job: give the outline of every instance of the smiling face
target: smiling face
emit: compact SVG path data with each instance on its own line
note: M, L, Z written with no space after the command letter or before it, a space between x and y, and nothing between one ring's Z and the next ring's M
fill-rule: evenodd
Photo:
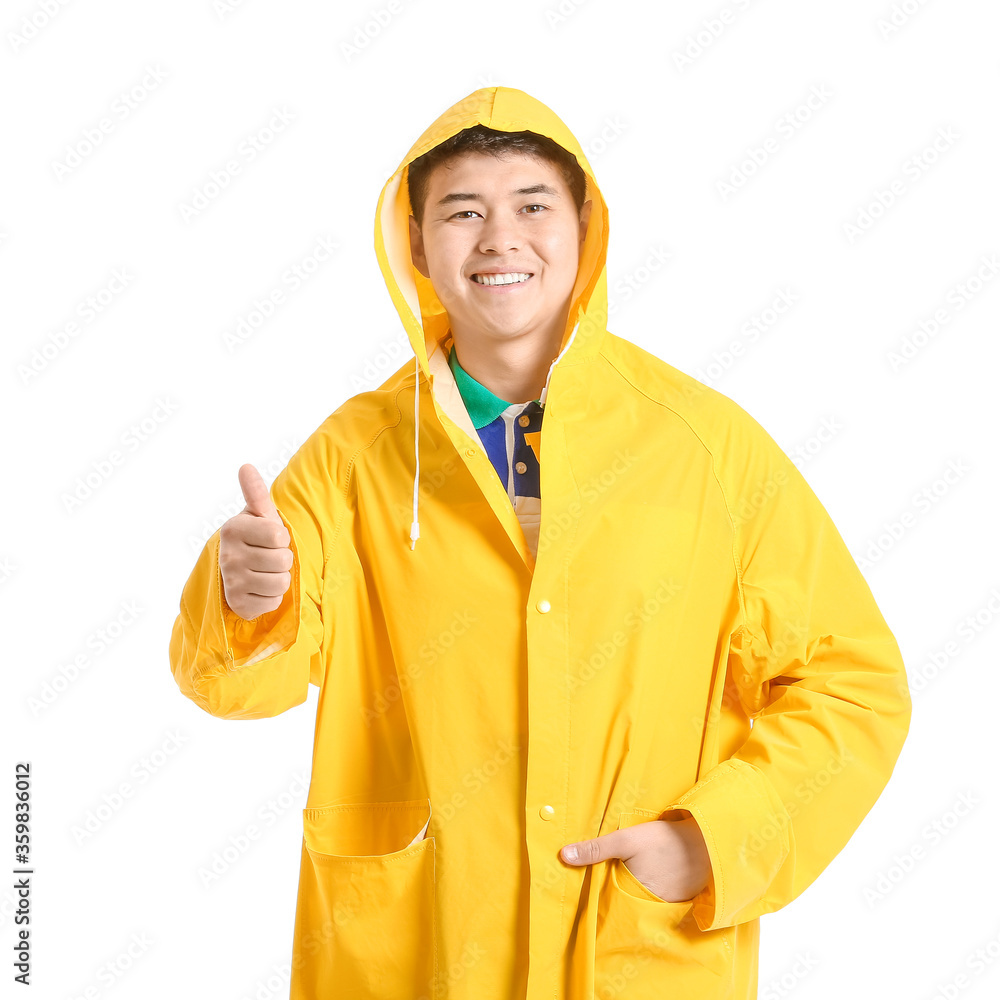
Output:
M480 153L464 153L434 168L428 179L422 227L410 216L411 257L419 272L429 279L448 315L456 342L470 342L480 338L507 340L526 336L543 338L557 351L564 330L591 207L588 201L578 215L570 190L556 165L519 154L506 154L503 159ZM502 271L526 279L500 285L481 284L475 277Z

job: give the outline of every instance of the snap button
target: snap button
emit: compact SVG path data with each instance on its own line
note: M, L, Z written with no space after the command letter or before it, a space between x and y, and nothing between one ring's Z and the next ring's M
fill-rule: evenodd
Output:
M528 426L530 422L529 416L522 414L518 419L519 425L523 427Z
M550 805L546 804L540 808L539 813L542 819L547 821L552 819L555 814L554 808Z
M525 463L520 461L515 464L515 469L518 473L522 473L522 474L526 471L527 467Z
M541 613L547 613L551 608L550 602L546 600L539 600L536 605L537 610Z
M475 455L475 449L470 447L466 449L466 452L467 456L471 457Z

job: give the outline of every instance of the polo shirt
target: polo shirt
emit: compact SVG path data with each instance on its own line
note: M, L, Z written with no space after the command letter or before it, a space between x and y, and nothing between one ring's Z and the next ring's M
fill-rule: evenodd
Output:
M537 400L515 403L501 399L462 368L452 342L448 361L469 415L492 464L506 490L531 551L536 557L540 517L540 475L539 470L540 434L544 405Z

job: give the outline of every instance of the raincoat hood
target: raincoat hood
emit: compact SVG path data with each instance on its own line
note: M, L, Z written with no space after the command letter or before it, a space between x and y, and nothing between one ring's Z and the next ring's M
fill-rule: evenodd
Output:
M418 381L421 370L430 385L436 410L448 413L475 441L476 435L471 423L461 418L464 407L442 351L449 335L449 318L429 279L422 275L411 260L408 217L414 212L409 200L407 178L410 163L463 129L480 124L495 130L515 132L527 130L548 137L573 154L586 176L585 200L593 204L566 323L557 357L553 361L539 401L546 403L552 372L564 356L576 360L598 352L606 326L607 312L606 258L608 243L608 211L582 147L563 121L541 102L519 89L496 86L478 89L442 113L415 142L381 190L375 217L375 248L379 265L414 352L414 375ZM419 392L415 393L413 511L410 533L412 549L419 535Z

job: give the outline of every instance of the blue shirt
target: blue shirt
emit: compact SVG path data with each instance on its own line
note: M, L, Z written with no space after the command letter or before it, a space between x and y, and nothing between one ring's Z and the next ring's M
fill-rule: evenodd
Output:
M537 541L540 516L540 433L544 406L537 399L521 403L511 403L500 398L466 372L458 362L453 343L448 360L467 410L491 462L507 492L533 554L537 554Z

